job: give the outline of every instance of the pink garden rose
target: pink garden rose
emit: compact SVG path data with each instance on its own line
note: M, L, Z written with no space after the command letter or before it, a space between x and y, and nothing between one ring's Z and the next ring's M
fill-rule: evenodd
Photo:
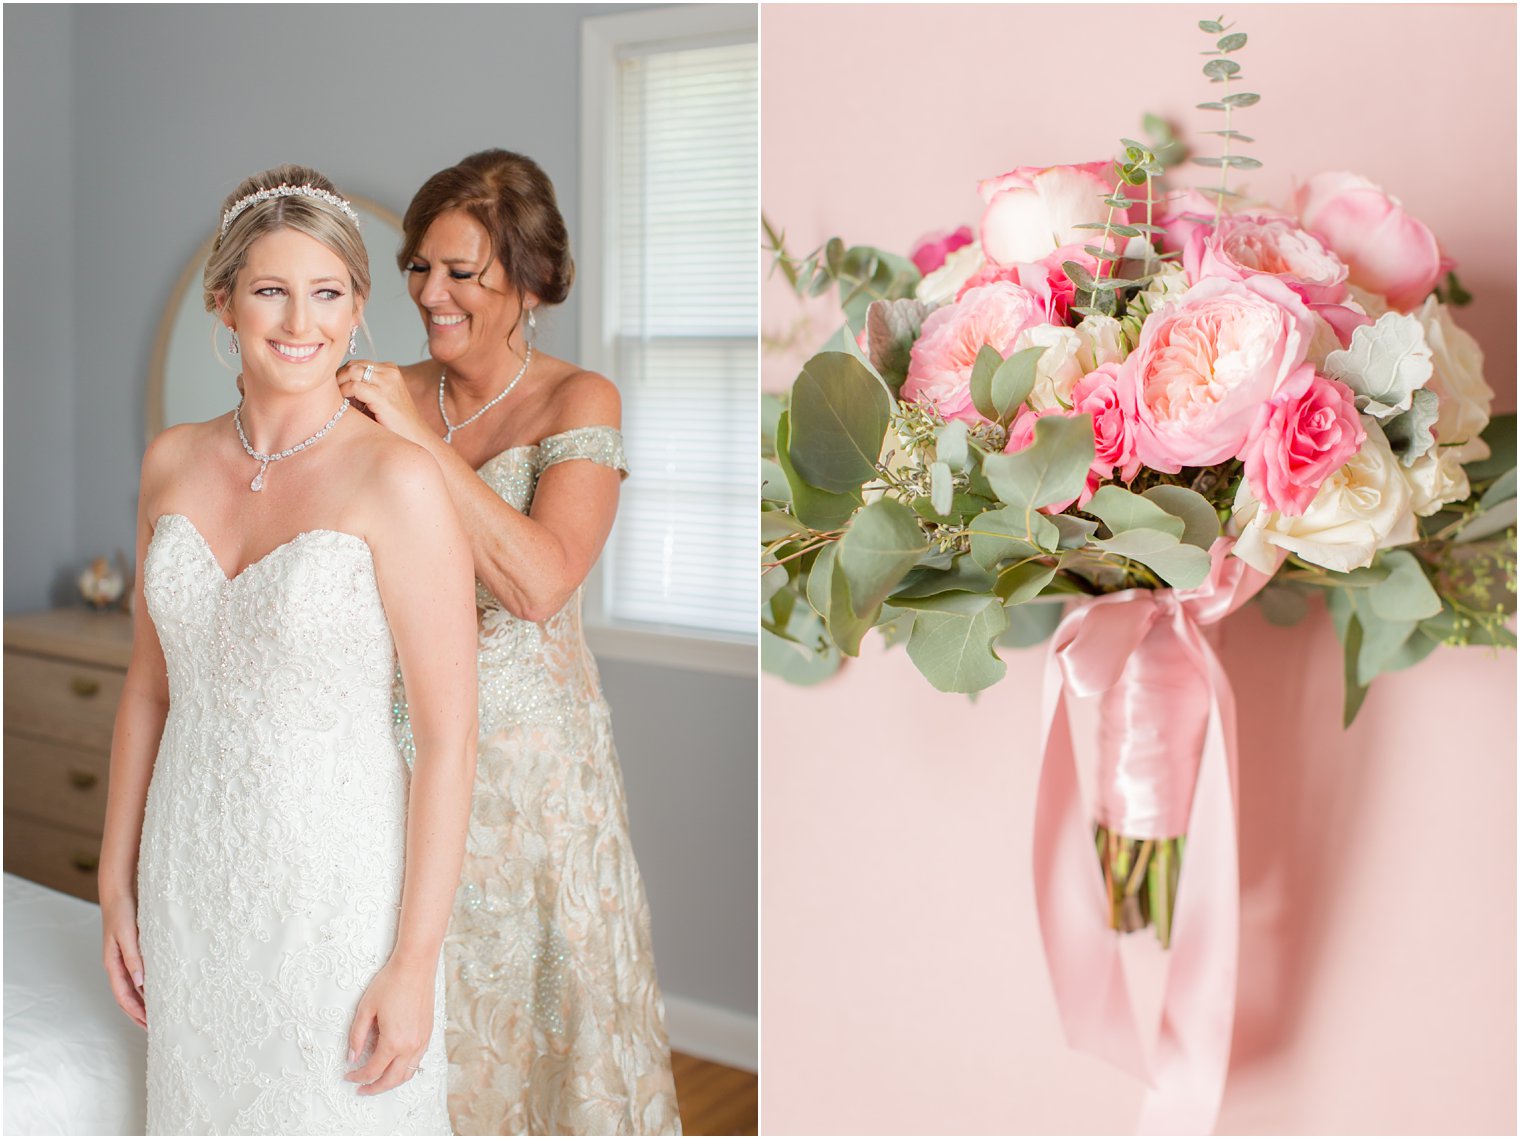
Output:
M1369 181L1352 173L1336 172L1317 175L1296 190L1295 201L1301 224L1321 237L1348 266L1351 283L1384 296L1393 307L1405 313L1417 307L1434 288L1442 272L1442 257L1431 229L1405 212L1400 202Z
M997 282L967 291L955 302L933 310L924 321L921 334L911 349L909 369L902 390L902 398L930 403L941 415L974 423L983 419L975 410L970 391L970 377L977 354L984 345L990 345L1006 358L1020 333L1044 322L1044 306L1031 291L1010 282Z
M1272 276L1255 276L1239 282L1214 277L1202 281L1178 299L1161 305L1143 324L1139 343L1122 367L1136 397L1134 446L1141 463L1163 472L1176 472L1185 466L1210 466L1238 455L1262 405L1271 399L1303 362L1314 333L1314 320L1301 299L1285 284Z
M951 233L938 232L919 239L909 256L922 275L926 276L941 267L950 253L972 243L976 238L969 226L962 226Z
M1001 264L1039 261L1054 250L1067 245L1097 244L1101 232L1076 228L1083 223L1100 222L1109 216L1109 208L1101 201L1114 189L1110 162L1095 162L1069 166L1022 167L979 184L979 190L988 205L981 222L980 237L986 259ZM1129 221L1128 209L1113 211L1114 222Z
M1269 509L1287 517L1303 514L1326 479L1358 450L1367 436L1357 413L1353 391L1338 381L1316 374L1312 366L1306 364L1294 373L1269 403L1261 405L1241 455L1246 479L1255 498Z
M1064 270L1064 263L1069 260L1078 263L1090 273L1096 275L1098 268L1097 259L1085 251L1081 245L1061 246L1038 261L1006 265L985 262L962 288L962 295L973 288L996 281L1010 281L1024 286L1044 301L1047 320L1065 324L1076 289Z
M1216 232L1201 226L1194 228L1185 246L1184 263L1190 284L1211 276L1240 281L1256 275L1275 276L1289 285L1307 302L1315 304L1337 304L1347 296L1347 267L1313 235L1286 216L1270 211L1260 210L1224 215Z
M1121 365L1107 362L1085 376L1072 388L1073 412L1092 415L1093 420L1095 455L1088 490L1082 501L1091 496L1098 480L1111 479L1117 469L1121 479L1127 483L1135 477L1141 464L1133 449L1132 426L1135 416L1135 399L1133 387L1122 375Z

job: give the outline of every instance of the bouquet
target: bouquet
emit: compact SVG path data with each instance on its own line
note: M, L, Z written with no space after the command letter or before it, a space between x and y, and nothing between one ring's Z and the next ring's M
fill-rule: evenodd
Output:
M767 219L766 236L778 270L806 297L837 288L845 324L781 398L767 397L762 450L762 664L800 684L823 680L877 628L941 691L977 693L1004 676L998 649L1050 641L1035 867L1047 952L1070 1037L1103 1054L1114 1010L1077 993L1106 964L1070 951L1092 931L1053 895L1083 886L1075 859L1100 883L1103 928L1153 930L1163 946L1179 943L1192 906L1191 954L1229 967L1193 969L1233 1005L1235 873L1234 728L1230 691L1204 630L1252 598L1279 624L1299 620L1316 594L1326 598L1344 651L1347 724L1378 674L1415 665L1439 644L1515 647L1515 417L1493 418L1480 348L1452 316L1469 298L1431 231L1383 189L1350 172L1311 176L1287 203L1256 203L1232 177L1258 168L1238 120L1260 97L1238 89L1245 34L1217 20L1199 23L1211 42L1203 72L1220 93L1199 107L1218 118L1210 153L1190 156L1218 182L1188 189L1174 177L1187 152L1168 124L1147 115L1144 142L1126 138L1113 161L1015 169L980 183L980 226L929 235L907 257L837 240L797 257ZM1099 699L1096 791L1083 834L1065 703L1082 695ZM1177 1027L1170 1062L1228 1053L1228 1019L1202 1050Z

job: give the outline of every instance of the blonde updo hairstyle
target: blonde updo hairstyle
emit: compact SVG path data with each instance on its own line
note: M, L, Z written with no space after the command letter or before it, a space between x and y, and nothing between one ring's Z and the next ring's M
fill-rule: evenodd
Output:
M575 275L567 228L560 212L552 182L538 164L526 156L498 148L476 153L433 175L416 193L405 214L398 266L405 273L430 225L442 214L459 209L477 221L487 234L493 259L499 259L506 273L505 288L482 277L480 284L515 293L521 305L529 293L545 305L558 305L568 297Z
M257 192L282 186L305 186L337 194L334 184L317 170L294 164L284 164L246 178L225 200L218 218L218 234L202 275L205 311L220 315L219 295L224 306L246 261L251 245L265 234L288 228L316 239L339 257L350 275L357 298L368 299L371 281L367 251L355 222L335 206L319 198L305 195L282 196L254 203L235 217L224 234L220 232L220 218L238 201Z

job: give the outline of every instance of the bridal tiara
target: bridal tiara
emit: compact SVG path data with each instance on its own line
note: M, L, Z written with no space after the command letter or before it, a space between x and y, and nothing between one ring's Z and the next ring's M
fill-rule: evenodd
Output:
M297 186L284 184L271 188L261 189L238 200L224 213L219 237L224 237L233 221L243 212L255 204L280 197L303 196L314 198L325 202L344 213L358 227L361 221L350 203L335 193L304 184Z

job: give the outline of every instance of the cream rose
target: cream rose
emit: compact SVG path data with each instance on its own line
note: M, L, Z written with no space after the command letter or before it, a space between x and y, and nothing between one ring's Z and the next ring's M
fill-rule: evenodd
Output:
M1483 354L1475 339L1453 321L1447 307L1431 296L1413 315L1419 320L1431 351L1432 375L1426 386L1440 397L1439 416L1435 428L1438 443L1444 448L1453 445L1465 445L1461 453L1462 461L1472 461L1488 457L1489 447L1478 437L1489 422L1494 393L1483 377Z
M952 301L971 278L981 269L984 260L979 242L973 242L949 253L942 265L922 278L915 289L915 298L931 306L939 306Z
M1028 329L1020 335L1010 354L1030 347L1042 347L1046 349L1037 362L1034 386L1028 398L1029 405L1039 411L1054 409L1069 409L1072 405L1072 390L1086 373L1080 359L1084 342L1077 330L1063 326L1044 324Z
M1257 569L1270 574L1275 566L1273 547L1288 551L1304 561L1340 572L1370 565L1377 550L1416 541L1418 534L1410 486L1376 419L1364 416L1361 422L1368 435L1360 450L1323 483L1304 514L1292 518L1270 511L1257 500L1244 480L1234 503L1234 521L1241 529L1232 552Z
M1425 517L1435 513L1448 503L1466 498L1471 491L1459 448L1437 446L1419 458L1412 466L1400 469L1411 491L1412 509L1417 516Z
M1075 330L1081 342L1079 348L1079 360L1084 374L1095 371L1104 364L1121 363L1129 351L1121 322L1113 317L1101 314L1094 314L1086 317L1077 325Z

